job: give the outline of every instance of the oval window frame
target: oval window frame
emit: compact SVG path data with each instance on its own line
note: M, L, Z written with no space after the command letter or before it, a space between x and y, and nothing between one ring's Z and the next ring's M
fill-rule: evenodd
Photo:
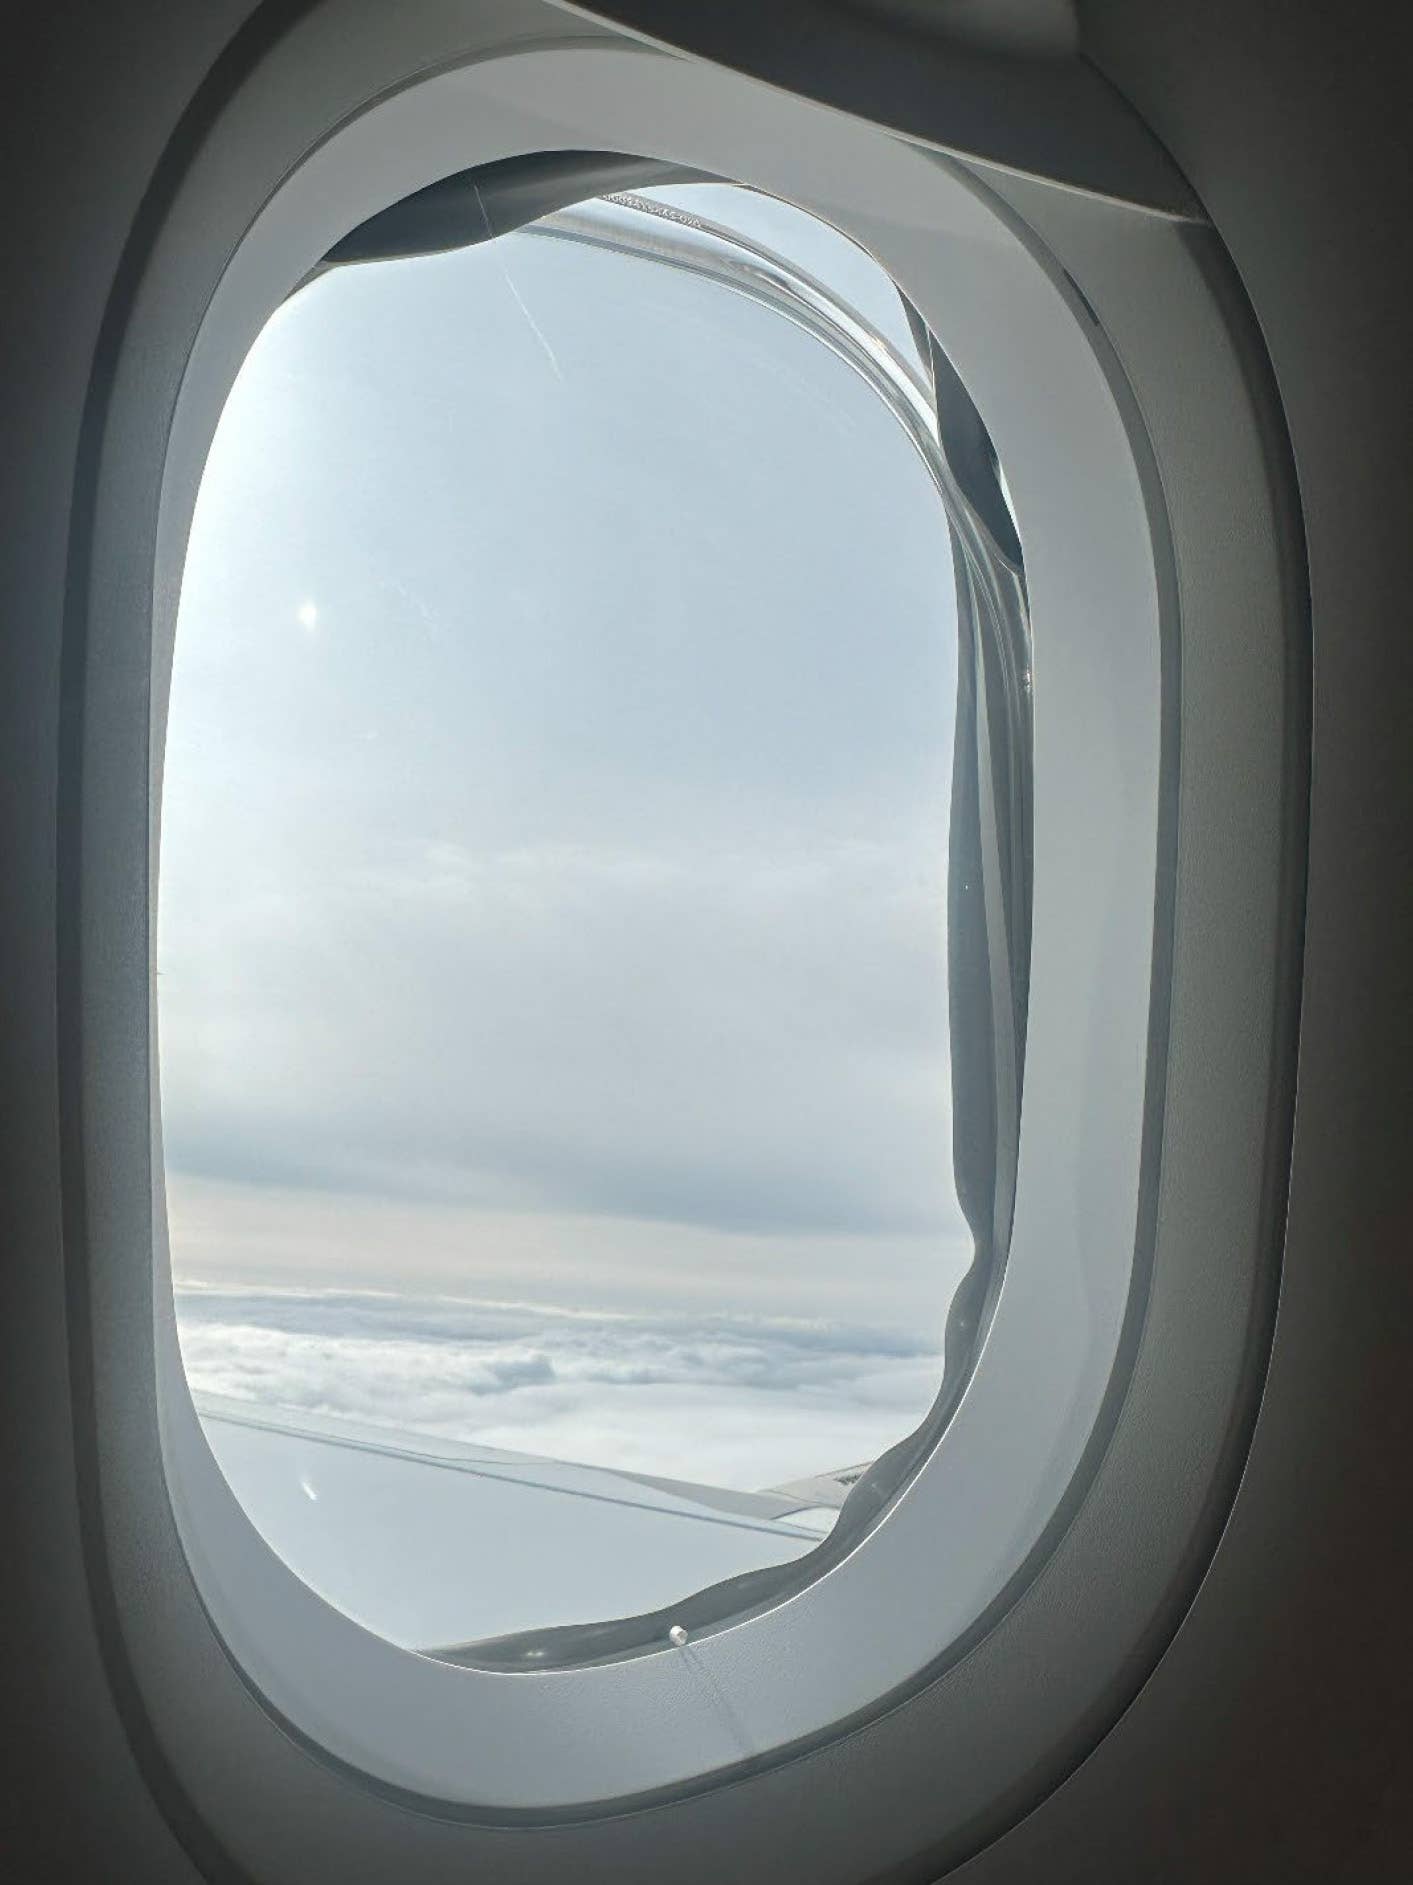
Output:
M943 1814L955 1837L1004 1792L1002 1774L1053 1763L1092 1711L1094 1693L1112 1694L1125 1678L1113 1653L1137 1632L1151 1642L1154 1614L1173 1615L1174 1591L1187 1588L1195 1535L1208 1534L1219 1497L1212 1488L1230 1483L1243 1410L1250 1407L1273 1278L1273 1236L1279 1220L1279 1168L1286 1118L1288 1063L1278 1044L1291 1019L1293 953L1289 890L1298 855L1301 766L1301 666L1298 532L1276 405L1219 248L1192 223L1184 224L994 173L987 177L988 192L1003 188L1010 208L992 207L1036 242L1039 229L1060 276L1075 270L1086 291L1071 298L1103 327L1112 369L1116 335L1124 357L1114 384L1141 387L1149 437L1154 438L1173 523L1172 538L1183 590L1183 723L1208 770L1185 763L1181 782L1183 818L1179 848L1184 897L1199 917L1186 925L1178 908L1174 940L1174 996L1186 989L1185 1016L1190 1022L1176 1070L1171 1055L1165 1072L1166 1106L1161 1212L1156 1174L1147 1196L1162 1257L1164 1229L1195 1260L1204 1241L1227 1257L1209 1295L1194 1293L1209 1311L1217 1297L1224 1316L1205 1320L1196 1308L1190 1273L1177 1302L1157 1286L1178 1274L1172 1262L1155 1261L1146 1332L1130 1316L1126 1336L1136 1353L1122 1418L1094 1436L1089 1452L1106 1454L1082 1499L1070 1499L1051 1518L1042 1568L1033 1565L955 1648L945 1670L931 1670L910 1700L955 1721L970 1692L973 1747L981 1751L948 1795ZM89 528L80 532L80 656L85 670L81 800L66 807L66 850L77 902L67 915L78 974L70 975L66 1008L70 1049L66 1070L70 1195L75 1201L70 1261L94 1346L77 1351L91 1390L92 1479L107 1513L124 1513L124 1523L104 1523L96 1577L107 1584L122 1663L132 1672L140 1713L152 1722L189 1795L204 1795L207 1816L223 1817L210 1792L210 1730L200 1733L190 1705L193 1671L241 1663L239 1646L217 1632L178 1545L158 1443L154 1380L132 1381L132 1354L161 1353L164 1334L159 1321L150 1350L142 1333L141 1305L151 1271L138 1274L135 1299L129 1252L142 1246L136 1226L151 1213L150 1182L133 1152L133 1049L148 1048L146 1001L134 1002L135 978L147 979L145 899L132 894L137 818L145 825L147 780L133 777L135 711L144 714L151 659L145 638L152 588L136 544L153 541L156 490L166 452L172 368L186 363L174 341L187 331L234 213L250 202L249 179L220 168L221 137L234 135L253 159L252 131L290 112L279 81L320 42L317 27L281 47L260 70L264 80L236 100L243 107L217 125L165 221L126 315L111 382L96 389L102 438ZM1012 1719L1003 1732L977 1736L977 1722L1005 1720L1006 1671L1018 1672L1015 1635L1039 1608L1056 1618L1055 1602L1079 1554L1093 1591L1107 1587L1109 1632L1101 1654L1062 1631L1051 1647L1085 1649L1067 1676L1057 1670L1055 1702L1033 1712L1028 1734ZM1149 1536L1137 1558L1156 1578L1135 1579L1132 1551L1125 1557L1126 1584L1097 1577L1093 1526L1115 1525L1113 1497L1126 1469L1163 1537ZM1205 347L1204 361L1234 403L1209 402L1209 424L1185 440L1181 390L1163 370L1162 347L1175 328ZM1200 493L1205 449L1215 444L1225 463L1251 475L1230 487L1242 493L1236 536L1240 556L1213 553L1211 525L1218 521ZM1231 811L1213 800L1240 750L1245 750L1248 792L1239 813L1249 845L1236 869L1229 851L1200 843L1194 832L1211 840L1217 816ZM716 98L712 110L751 108L772 117L780 98L739 78L673 63L676 74L690 70ZM1153 1509L1154 1446L1165 1417L1178 1420L1188 1445L1180 1485ZM1193 1410L1190 1382L1176 1383L1155 1354L1151 1333L1157 1311L1206 1390L1204 1407ZM1255 1130L1258 1159L1239 1159L1212 1133L1212 1121L1259 1120L1240 1137L1240 1149L1249 1154ZM858 1839L831 1847L816 1840L823 1876L841 1876ZM919 1810L937 1832L938 1815L919 1808L896 1814L897 1832L884 1843L917 1842ZM1118 226L1128 253L1149 263L1148 293L1136 293L1132 268L1113 261ZM888 1725L907 1713L896 1696L889 1717L869 1724L873 1763L889 1744ZM1216 900L1251 921L1214 931L1199 918ZM371 29L351 51L376 65L390 50ZM196 240L184 266L176 261L182 242L193 244L193 210L212 219L205 241ZM1219 631L1236 615L1248 630L1240 649ZM158 606L171 606L161 572L171 570L158 545ZM359 1813L339 1809L340 1840L348 1839ZM1139 316L1152 318L1155 307L1166 312L1146 337ZM225 1700L215 1713L230 1730L237 1727ZM267 1785L272 1771L268 1749L256 1764ZM1193 982L1208 998L1205 1015L1190 997ZM339 83L347 99L351 61L344 58ZM641 64L629 87L652 82ZM240 1666L240 1684L249 1696L250 1668ZM1194 622L1207 632L1195 642L1186 631ZM178 1722L193 1731L188 1743L173 1727ZM1056 1716L1071 1721L1069 1732L1057 1732ZM887 137L870 127L857 127L872 139ZM914 1758L918 1747L915 1712L911 1732ZM675 1812L674 1821L684 1833L688 1818ZM836 1743L842 1724L835 1724L826 1737ZM848 1745L857 1750L865 1737L856 1732ZM892 1771L900 1776L910 1765L906 1757ZM430 1847L417 1864L434 1865ZM143 354L143 337L157 350ZM1234 935L1249 946L1230 947Z

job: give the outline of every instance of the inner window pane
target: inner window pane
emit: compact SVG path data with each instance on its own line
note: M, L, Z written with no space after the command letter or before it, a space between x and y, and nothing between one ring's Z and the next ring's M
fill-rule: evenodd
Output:
M450 254L330 270L272 316L232 391L204 471L183 580L165 759L158 922L160 1065L167 1200L182 1357L217 1460L270 1544L333 1603L413 1647L652 1609L735 1572L800 1556L826 1535L855 1471L917 1425L938 1392L945 1311L971 1251L952 1183L944 912L957 631L948 522L925 465L876 391L817 336L717 279L532 228ZM800 247L801 212L771 206L795 257L855 302L892 307L888 277L830 230ZM775 226L757 198L719 186L671 193L764 239Z

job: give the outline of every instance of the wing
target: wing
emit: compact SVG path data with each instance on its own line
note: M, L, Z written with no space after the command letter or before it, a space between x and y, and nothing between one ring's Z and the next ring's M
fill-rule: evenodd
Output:
M317 1592L366 1627L410 1649L655 1610L718 1580L800 1556L827 1535L859 1467L763 1491L735 1490L593 1466L197 1393L196 1408L218 1465L252 1522L287 1565Z

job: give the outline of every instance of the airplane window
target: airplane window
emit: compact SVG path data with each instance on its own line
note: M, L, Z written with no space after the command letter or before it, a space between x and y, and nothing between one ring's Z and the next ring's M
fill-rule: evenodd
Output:
M947 1315L974 1251L954 1182L946 897L959 646L951 530L919 431L933 389L893 283L860 249L801 212L725 185L685 185L581 205L453 252L328 269L271 317L231 393L204 470L183 578L163 778L157 981L166 1191L182 1360L217 1463L271 1547L330 1602L397 1642L420 1649L646 1611L819 1547L867 1466L922 1424L938 1397Z

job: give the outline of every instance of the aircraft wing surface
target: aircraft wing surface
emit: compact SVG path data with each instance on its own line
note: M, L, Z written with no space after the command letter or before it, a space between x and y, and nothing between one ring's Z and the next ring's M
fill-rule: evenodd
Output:
M284 1562L321 1595L362 1624L410 1650L653 1610L724 1578L799 1556L827 1534L846 1490L846 1472L763 1492L718 1488L570 1462L197 1393L193 1398L216 1462L252 1521Z

